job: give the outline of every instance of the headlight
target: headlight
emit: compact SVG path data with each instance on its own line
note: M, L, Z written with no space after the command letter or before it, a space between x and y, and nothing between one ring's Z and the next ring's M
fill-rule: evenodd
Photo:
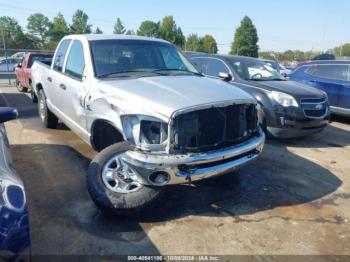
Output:
M272 91L272 96L276 102L284 107L288 107L292 106L297 107L299 106L295 98L288 94L281 92Z
M19 212L23 211L25 207L26 201L25 195L23 187L10 181L6 179L0 179L0 205L6 207L11 210Z
M122 117L123 126L125 134L129 142L139 148L144 150L157 151L164 151L166 147L168 139L168 124L161 120L153 117L145 116L134 116L126 116Z

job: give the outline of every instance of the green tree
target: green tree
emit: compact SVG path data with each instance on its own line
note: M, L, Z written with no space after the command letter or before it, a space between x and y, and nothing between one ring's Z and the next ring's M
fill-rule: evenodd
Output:
M42 14L40 13L36 13L31 15L30 15L27 20L27 28L29 32L32 36L40 38L39 39L40 45L43 47L47 41L47 38L50 27L50 22L48 18Z
M125 34L128 35L136 35L136 33L132 30L127 30Z
M159 28L160 24L152 21L147 20L142 22L138 30L137 31L137 35L149 37L155 37L155 38L159 37Z
M185 38L180 27L177 27L177 26L174 20L173 16L165 16L160 24L159 30L160 36L160 37L176 45L181 48L184 44L185 42Z
M350 44L348 43L343 45L342 45L335 48L333 50L334 55L337 56L341 57L344 56L350 56Z
M88 15L81 10L77 10L73 16L72 20L72 24L70 26L70 33L75 34L87 34L91 33L91 26L93 25L88 24Z
M201 46L201 40L198 36L197 34L191 34L187 37L185 45L185 50L188 51L195 51L195 52L200 50Z
M37 40L38 39L34 39L28 34L24 34L22 28L14 18L6 16L1 16L0 19L0 39L2 39L2 36L5 41L5 45L7 49L19 49L24 48L33 49L37 48L35 40ZM3 55L5 54L0 54Z
M126 30L120 18L117 18L116 23L115 22L113 33L116 34L125 34Z
M230 54L236 54L245 56L258 57L258 50L259 48L257 44L258 42L258 36L257 31L251 19L247 16L245 16L241 22L240 26L237 29L234 36L234 40L231 46L231 49Z
M97 27L94 32L94 34L103 34L103 31L98 27Z
M57 16L54 17L49 30L48 34L50 38L50 40L57 43L59 41L65 36L69 33L69 29L65 19L63 15L60 13L58 13Z
M200 47L199 51L205 52L208 53L217 53L218 50L216 41L214 37L210 35L205 35L200 41Z

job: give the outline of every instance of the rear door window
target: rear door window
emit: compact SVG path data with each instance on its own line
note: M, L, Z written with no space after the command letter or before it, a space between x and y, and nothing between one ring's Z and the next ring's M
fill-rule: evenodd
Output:
M328 79L338 80L342 81L346 81L348 76L347 77L348 71L348 65L312 65L305 71L306 73L314 76L317 77Z
M220 72L229 73L229 69L228 68L224 63L224 62L218 59L213 59L211 58L207 60L207 72L206 74L210 76L217 77L219 77L218 76Z
M66 39L65 41L64 39L57 50L53 66L53 68L55 71L62 72L62 70L66 54L71 41L71 40Z
M64 74L65 73L68 77L69 76L78 80L82 80L83 73L85 66L84 56L82 43L80 41L76 40L75 40L72 45L68 56Z

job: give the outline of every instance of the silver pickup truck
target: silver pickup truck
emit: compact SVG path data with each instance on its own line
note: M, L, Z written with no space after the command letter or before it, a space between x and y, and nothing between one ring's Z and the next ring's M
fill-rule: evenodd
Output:
M185 183L227 173L257 158L263 149L265 136L260 127L259 118L259 109L254 99L248 94L221 81L203 77L175 46L162 40L132 36L72 35L62 39L55 53L51 67L36 61L32 68L33 88L38 98L38 111L43 124L49 128L55 128L59 119L99 152L88 168L87 175L88 190L93 200L100 208L109 210L119 214L128 214L142 210L156 201L167 185Z

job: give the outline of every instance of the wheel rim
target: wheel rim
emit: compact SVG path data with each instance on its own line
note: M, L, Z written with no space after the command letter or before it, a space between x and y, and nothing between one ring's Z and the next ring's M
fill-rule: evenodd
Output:
M44 121L46 113L46 108L44 100L41 98L40 97L39 106L39 114L42 121Z
M121 154L114 157L107 162L103 168L102 175L102 179L105 186L110 190L114 192L119 193L125 194L137 191L142 187L142 185L139 180L138 175L128 164L124 162L122 158L123 154Z

